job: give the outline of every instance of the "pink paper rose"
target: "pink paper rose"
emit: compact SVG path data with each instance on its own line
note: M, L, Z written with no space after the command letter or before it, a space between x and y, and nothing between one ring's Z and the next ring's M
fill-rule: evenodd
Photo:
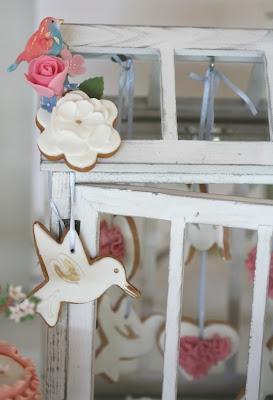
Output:
M28 73L25 76L30 85L35 89L39 96L51 97L54 96L61 97L64 91L64 85L68 72L68 67L62 59L54 56L43 55L33 60L29 63Z
M68 67L68 74L71 76L75 76L83 74L87 71L86 70L85 60L83 56L76 54L77 55L72 55L72 53L67 49L63 49L61 52L61 56L65 63Z

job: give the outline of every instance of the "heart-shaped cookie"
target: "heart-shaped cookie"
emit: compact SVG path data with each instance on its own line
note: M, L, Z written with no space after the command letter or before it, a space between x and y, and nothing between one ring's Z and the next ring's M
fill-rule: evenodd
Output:
M211 372L213 368L222 364L231 357L238 351L239 343L239 337L237 332L228 324L221 322L207 322L204 332L204 336L200 339L199 332L199 327L191 321L182 321L180 330L181 334L180 342L179 369L183 376L189 380L194 380L204 378ZM164 348L165 333L163 330L159 337L159 346L162 352Z
M107 214L103 214L101 218L100 229L100 248L99 252L100 256L112 256L122 262L126 270L127 279L131 279L135 273L140 261L140 247L138 233L134 219L130 217L120 216L115 216Z

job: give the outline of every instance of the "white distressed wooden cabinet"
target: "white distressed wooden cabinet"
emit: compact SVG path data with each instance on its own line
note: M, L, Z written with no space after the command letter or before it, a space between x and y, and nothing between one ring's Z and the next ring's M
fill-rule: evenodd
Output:
M170 221L171 227L170 252L163 380L162 400L174 400L177 396L177 367L183 285L183 242L185 227L187 223L201 223L256 230L258 234L258 251L252 312L251 335L246 390L246 400L257 400L263 397L260 381L264 333L264 323L273 227L273 200L261 201L243 198L234 198L167 190L154 186L163 183L224 183L273 184L273 107L273 31L253 30L230 30L156 27L65 25L63 31L65 40L72 51L83 53L88 57L103 55L125 54L140 58L158 57L161 71L161 114L162 140L127 140L123 142L119 152L110 159L102 159L90 173L76 173L76 218L81 221L81 236L92 257L97 254L98 221L99 213L126 215ZM175 75L175 57L198 60L214 57L215 62L263 62L267 78L268 114L271 142L215 142L178 140L176 110ZM96 323L96 303L84 305L72 305L64 308L58 325L53 329L47 329L45 340L45 400L93 400L94 384L94 342ZM62 217L68 219L70 210L69 197L69 170L64 164L42 160L41 169L52 174L52 195ZM51 226L53 233L58 234L58 220L52 213ZM138 187L131 185L144 184Z

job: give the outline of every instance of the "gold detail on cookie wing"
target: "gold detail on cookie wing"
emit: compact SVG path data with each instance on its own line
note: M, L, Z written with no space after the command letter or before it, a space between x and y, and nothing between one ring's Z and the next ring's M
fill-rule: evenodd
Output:
M64 259L61 264L60 264L59 260L57 265L57 263L53 265L55 271L58 276L62 279L70 283L73 282L71 283L79 282L80 280L80 274L78 273L76 268L72 261L68 259Z

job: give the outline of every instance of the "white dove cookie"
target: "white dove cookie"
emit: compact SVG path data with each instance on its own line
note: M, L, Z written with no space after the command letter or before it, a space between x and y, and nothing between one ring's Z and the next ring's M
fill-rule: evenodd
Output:
M101 296L111 285L116 285L123 289L126 293L133 297L137 297L141 294L135 287L128 282L123 265L117 260L111 257L101 257L89 261L79 237L76 233L75 246L75 251L71 253L68 232L60 243L55 240L44 226L37 221L33 227L34 238L37 252L45 279L46 280L32 292L40 301L37 305L36 312L40 314L49 326L54 326L57 322L62 302L79 304L91 302Z
M42 154L48 159L54 161L64 159L65 163L72 169L81 172L86 172L92 169L95 165L98 157L110 157L117 151L121 143L120 134L114 129L113 124L117 117L118 112L114 103L107 100L99 100L95 98L91 98L80 90L66 93L68 94L58 100L56 105L53 109L52 114L41 108L40 108L37 114L36 121L38 127L41 131L38 141L38 146Z
M155 348L158 331L164 320L163 315L151 315L143 320L138 315L135 309L131 308L127 316L127 301L126 297L122 297L115 307L112 307L110 299L106 293L99 301L98 312L98 326L96 340L96 344L100 343L97 351L95 365L95 375L102 375L112 382L117 382L121 376L136 372L140 366L140 358L144 355L149 353Z

